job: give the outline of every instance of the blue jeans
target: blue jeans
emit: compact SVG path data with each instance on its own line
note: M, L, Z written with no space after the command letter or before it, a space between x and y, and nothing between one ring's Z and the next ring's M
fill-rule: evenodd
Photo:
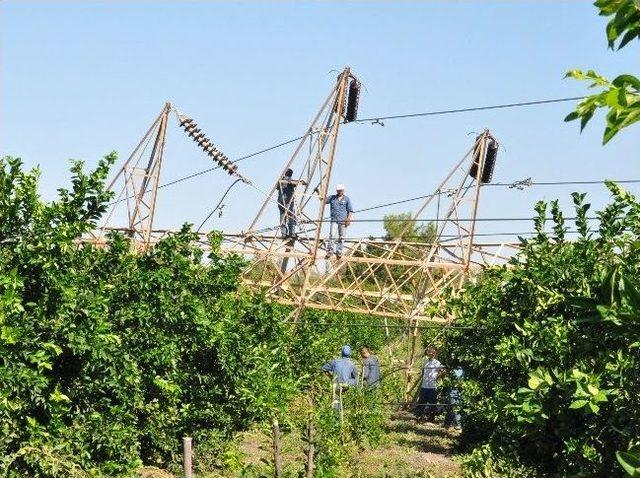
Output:
M415 409L415 415L420 418L425 417L432 421L434 420L437 412L437 389L433 388L421 388L418 399L418 403Z
M445 422L445 426L452 426L456 428L461 428L461 416L459 410L460 397L460 393L459 389L455 388L449 388L446 392L447 398L447 402L449 405L446 416Z
M330 224L329 243L328 245L329 253L334 253L340 257L343 253L343 240L345 233L346 225L345 227L344 221L339 222L335 222L332 220ZM334 240L337 232L337 240L338 241Z

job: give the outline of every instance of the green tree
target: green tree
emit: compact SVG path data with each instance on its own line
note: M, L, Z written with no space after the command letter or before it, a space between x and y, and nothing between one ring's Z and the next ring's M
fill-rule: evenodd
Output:
M640 357L638 353L640 330L640 249L638 245L640 230L640 202L616 184L607 183L614 200L597 214L600 220L597 235L591 232L586 218L589 207L583 194L573 193L579 238L571 242L564 239L565 224L556 201L551 204L553 223L550 233L544 228L549 204L537 204L536 237L523 242L521 251L508 266L487 268L476 280L449 298L446 312L456 317L456 324L470 329L448 330L442 352L443 362L461 364L468 378L464 384L465 418L462 442L468 446L489 445L477 449L468 466L479 470L487 460L509 461L516 466L530 468L532 476L617 476L620 472L614 451L627 449L627 443L640 432Z
M175 459L182 435L192 435L200 446L243 429L257 421L270 420L302 386L289 349L293 340L291 328L281 320L281 309L259 297L249 297L238 290L244 259L220 252L220 235L209 236L210 251L205 258L195 235L188 226L166 238L144 254L135 253L127 237L111 234L104 249L76 243L83 234L94 229L110 198L103 181L116 155L109 155L93 173L85 174L81 163L72 163L72 189L61 189L57 201L45 202L37 195L38 171L25 172L19 159L0 158L0 394L0 472L13 476L81 476L81 472L112 476L126 473L141 464L165 465Z
M436 239L436 227L434 223L430 222L425 224L419 221L414 220L412 213L408 213L388 214L383 217L383 222L386 240L390 240L403 239L408 241L419 242L430 244Z
M611 81L592 70L584 71L577 69L568 71L565 77L591 82L589 87L601 89L599 93L588 96L578 104L575 110L565 117L565 121L581 120L581 132L593 116L596 110L603 108L608 110L606 117L606 125L603 135L603 144L605 144L623 129L635 123L640 121L640 78L629 74L622 74ZM605 28L610 49L621 49L634 40L640 39L640 2L636 0L597 0L594 4L598 9L601 16L612 17Z

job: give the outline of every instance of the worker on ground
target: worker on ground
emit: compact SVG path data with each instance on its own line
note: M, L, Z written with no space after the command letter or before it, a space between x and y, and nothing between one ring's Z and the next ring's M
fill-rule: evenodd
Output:
M329 196L326 200L326 204L330 204L330 221L329 250L326 258L331 258L334 253L339 260L343 253L343 241L345 234L345 230L351 223L353 216L353 209L349 197L345 195L345 186L339 183L336 188L336 194ZM337 237L337 241L333 239Z
M376 389L380 384L380 366L378 358L371 354L369 347L362 347L360 354L362 359L363 379L365 386L370 389Z
M438 396L437 381L443 370L443 366L437 359L437 350L430 347L427 351L427 358L423 366L421 386L415 413L419 419L425 419L430 422L434 422L437 411Z
M351 347L348 345L344 345L341 350L341 357L332 360L322 366L322 370L328 375L332 377L332 391L333 397L332 402L334 408L342 413L342 394L349 388L358 385L358 374L357 369L354 363L351 359Z
M348 345L344 345L341 350L341 357L332 360L322 366L322 371L326 372L329 375L339 384L347 387L356 386L358 382L358 374L357 369L354 363L351 359L351 347Z
M450 383L445 392L448 408L445 420L445 427L452 427L457 430L461 430L461 417L459 408L461 397L461 385L464 375L463 370L460 366L456 366L448 372Z
M306 184L305 180L296 180L292 179L293 174L293 170L289 168L278 182L278 207L280 215L280 225L281 233L283 238L296 238L296 221L294 195L296 186L300 184Z

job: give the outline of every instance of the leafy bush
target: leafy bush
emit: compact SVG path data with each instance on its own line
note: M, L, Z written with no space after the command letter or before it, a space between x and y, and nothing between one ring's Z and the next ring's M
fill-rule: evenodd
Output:
M110 198L103 181L115 157L114 153L103 160L94 172L87 174L79 161L72 164L72 189L60 189L57 201L47 203L38 197L38 171L25 172L19 159L0 158L0 451L0 476L124 476L142 464L164 467L177 460L181 436L190 435L201 450L224 453L224 440L255 422L279 419L294 396L311 391L325 380L318 369L343 344L380 348L386 339L382 329L348 327L353 317L310 311L294 326L283 321L290 310L242 292L238 282L244 262L240 257L221 254L219 234L209 236L210 253L205 257L189 226L164 239L145 253L134 252L129 240L120 234L110 234L105 248L77 242L81 236L94 229ZM354 415L362 423L367 418L359 412ZM349 440L361 439L355 431Z
M63 462L68 469L111 475L125 473L142 463L165 465L179 449L181 435L192 435L196 441L207 441L212 432L228 435L272 414L297 390L298 382L288 350L291 339L290 328L281 321L278 309L261 299L238 294L238 281L243 262L238 256L221 256L218 236L210 236L211 253L205 259L188 227L162 241L145 254L133 253L129 241L119 234L110 236L106 249L75 243L82 234L94 228L110 197L102 184L115 155L108 156L91 175L83 173L81 163L73 163L72 190L59 190L59 199L48 204L37 195L37 171L23 172L19 159L0 159L0 377L0 453L5 457L0 470L12 476L58 476Z
M607 183L614 201L598 213L599 225L597 234L590 233L586 217L589 205L584 203L585 195L573 193L579 238L570 242L565 240L566 225L557 202L551 204L552 232L544 232L548 204L537 204L536 237L523 243L521 253L507 266L490 268L448 301L446 313L454 314L457 324L473 328L449 330L442 353L445 363L461 363L468 378L464 386L465 404L462 444L473 447L486 442L494 457L516 457L518 464L534 470L536 476L609 476L621 474L614 452L626 449L630 439L638 436L640 425L640 343L638 338L640 330L640 205L634 197L615 184Z

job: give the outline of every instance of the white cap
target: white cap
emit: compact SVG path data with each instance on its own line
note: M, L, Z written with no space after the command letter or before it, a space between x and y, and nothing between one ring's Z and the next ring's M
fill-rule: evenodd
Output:
M338 184L336 187L336 191L345 190L345 188L343 184Z

